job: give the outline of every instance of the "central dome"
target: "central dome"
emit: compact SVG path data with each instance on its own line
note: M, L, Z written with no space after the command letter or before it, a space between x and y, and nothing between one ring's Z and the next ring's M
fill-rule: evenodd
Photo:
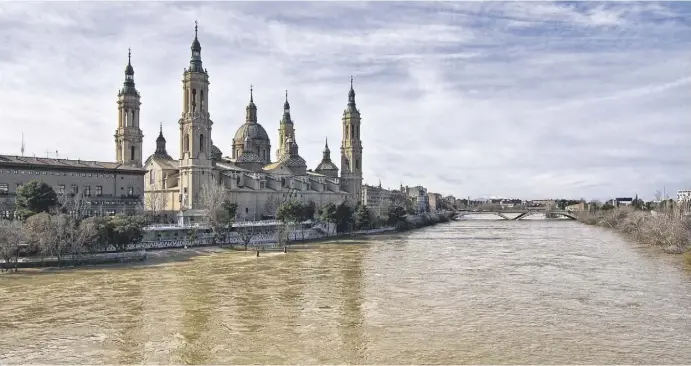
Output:
M269 142L269 136L265 130L260 124L256 123L246 123L241 125L237 131L234 138L237 141L244 141L245 137L249 137L254 141L264 141Z

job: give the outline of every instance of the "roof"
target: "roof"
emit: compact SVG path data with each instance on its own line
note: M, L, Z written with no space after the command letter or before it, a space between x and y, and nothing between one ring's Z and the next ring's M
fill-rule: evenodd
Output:
M75 169L79 170L96 171L117 171L125 173L131 173L146 174L146 169L124 165L116 162L106 162L90 161L78 159L78 160L61 159L30 157L25 157L5 155L0 155L0 166L9 167L28 167L45 168L67 170Z
M248 136L253 140L270 141L269 137L266 131L263 126L258 123L245 123L239 127L235 135L234 140L238 143L243 143L246 136Z
M330 161L326 161L322 160L322 162L317 166L315 170L326 171L330 170L332 171L336 171L339 169L338 168L334 163L329 160Z

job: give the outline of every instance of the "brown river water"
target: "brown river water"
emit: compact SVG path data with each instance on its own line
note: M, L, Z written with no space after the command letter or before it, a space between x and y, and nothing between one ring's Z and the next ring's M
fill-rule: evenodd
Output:
M678 364L691 362L691 273L680 258L626 241L613 232L565 220L535 220L517 221L467 220L405 233L310 246L284 254L268 254L258 258L250 253L229 251L143 265L111 266L64 270L34 271L0 276L0 364L52 363L57 364L151 363L238 364L460 364L464 363L561 364Z

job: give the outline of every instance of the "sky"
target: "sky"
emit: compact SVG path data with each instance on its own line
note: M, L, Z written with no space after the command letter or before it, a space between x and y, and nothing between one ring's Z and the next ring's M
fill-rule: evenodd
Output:
M23 132L27 155L47 156L100 161L115 161L114 133L117 123L117 90L121 89L130 46L137 88L141 94L141 125L144 135L144 158L153 153L161 122L170 156L179 157L178 121L182 111L182 75L189 62L195 24L198 20L203 63L210 76L209 109L213 123L212 141L228 156L234 133L243 122L251 84L260 122L269 134L275 151L286 88L289 96L300 154L312 169L320 162L326 136L336 165L340 162L341 120L352 75L362 122L364 183L389 187L424 185L430 191L459 197L572 198L600 199L637 195L651 200L658 189L673 196L677 189L691 189L691 2L472 2L65 2L3 2L0 6L0 154L19 155Z

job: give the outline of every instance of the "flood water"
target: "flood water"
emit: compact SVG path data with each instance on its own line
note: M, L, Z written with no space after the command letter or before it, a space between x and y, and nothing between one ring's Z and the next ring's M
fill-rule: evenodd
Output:
M34 272L0 276L0 363L101 364L105 363L306 364L457 364L466 363L561 364L633 364L688 363L691 357L691 275L680 259L626 241L612 232L566 220L489 221L468 219L412 232L334 244L316 245L309 249L255 258L251 253L223 252L152 265Z

